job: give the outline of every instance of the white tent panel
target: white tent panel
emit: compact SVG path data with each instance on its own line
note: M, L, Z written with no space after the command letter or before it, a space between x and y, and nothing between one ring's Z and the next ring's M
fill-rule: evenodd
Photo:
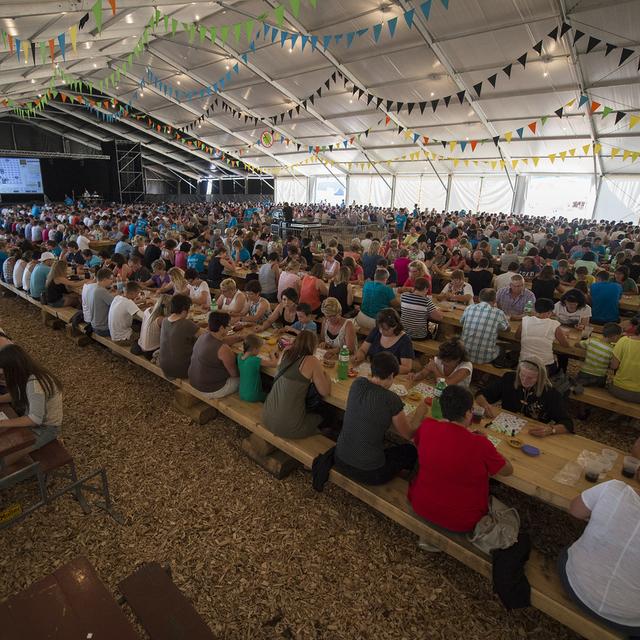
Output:
M482 178L481 190L478 207L479 211L498 212L511 212L511 208L513 197L513 193L510 182L506 176L500 177L486 177Z
M594 217L599 220L625 220L637 224L640 214L640 179L631 177L603 177Z
M532 215L549 217L562 216L569 219L582 218L591 218L595 199L594 177L586 175L566 175L560 176L530 175L525 206L525 213Z
M446 202L446 192L437 178L432 176L398 176L396 179L396 185L394 206L399 207L405 207L412 210L416 202L422 208L434 208L438 210L443 210Z
M307 201L307 178L301 177L294 178L290 177L277 177L275 180L275 198L276 202L283 202L302 203Z
M450 197L449 210L453 211L460 210L477 210L480 197L481 185L482 181L480 177L470 176L462 176L454 175L452 180Z
M365 205L371 204L375 206L387 207L391 205L391 189L379 175L367 175L363 176L349 176L349 201ZM391 186L391 176L388 176L387 180Z

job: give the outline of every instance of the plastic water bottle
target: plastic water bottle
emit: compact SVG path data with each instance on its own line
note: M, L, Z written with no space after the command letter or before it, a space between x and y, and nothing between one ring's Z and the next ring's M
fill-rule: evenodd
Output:
M218 310L217 301L214 295L211 299L210 310L211 312L215 312Z
M533 311L533 304L531 301L527 301L524 307L524 314L528 316L531 316Z
M434 396L432 402L431 413L431 417L435 419L442 419L443 416L441 408L440 399L443 391L447 386L444 378L438 378L435 388Z
M340 380L346 380L348 377L349 366L350 352L347 346L343 345L339 351L337 373L337 378Z

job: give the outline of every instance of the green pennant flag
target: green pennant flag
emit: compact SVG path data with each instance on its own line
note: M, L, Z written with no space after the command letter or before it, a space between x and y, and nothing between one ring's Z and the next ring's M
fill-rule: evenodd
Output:
M46 42L42 41L39 44L39 48L40 54L41 64L45 64L46 60L46 52L45 43Z
M120 81L121 71L120 69L116 67L116 83Z
M254 26L254 21L255 20L251 19L246 21L245 25L245 29L246 37L248 42L251 42Z
M280 5L274 9L274 13L277 26L280 28L282 28L284 21L284 15L285 7L282 5Z
M189 36L188 40L191 45L194 41L196 29L196 27L195 23L190 23L192 24L187 25L188 33L189 31Z
M212 43L215 43L216 37L216 28L217 27L213 26L209 28L210 39Z
M201 25L198 25L198 30L200 38L200 43L201 45L204 41L206 37L206 32L207 32L206 28Z
M148 28L144 30L143 35L143 43L146 44L148 43L149 39L150 30Z
M315 9L317 6L317 0L308 0L311 7Z
M57 98L58 94L58 93L57 89L53 89L52 92L52 96L53 98Z
M102 28L102 0L97 0L93 6L92 9L98 33L100 33Z
M115 73L112 72L109 77L110 81L112 86L115 86Z
M133 53L129 54L127 61L129 64L130 67L133 63Z
M546 123L548 119L548 116L543 116L541 119L541 126L544 126Z
M608 106L604 106L603 111L602 117L603 119L609 115L613 110L612 108Z
M229 28L230 27L226 25L221 27L220 28L220 39L223 45L224 44L225 44L228 37Z
M6 48L7 44L7 35L5 31L2 31L3 46Z
M237 23L233 26L234 30L234 34L236 42L236 43L240 43L240 38L242 26L242 23Z
M157 28L159 21L162 15L161 11L160 10L156 8L154 18L154 26Z
M178 22L175 18L172 18L171 28L172 32L172 36L175 36L177 30Z
M163 18L164 23L164 27L165 33L168 32L169 28L169 17L168 15L164 15Z
M291 7L292 15L296 18L298 18L300 11L300 0L289 0L290 5Z

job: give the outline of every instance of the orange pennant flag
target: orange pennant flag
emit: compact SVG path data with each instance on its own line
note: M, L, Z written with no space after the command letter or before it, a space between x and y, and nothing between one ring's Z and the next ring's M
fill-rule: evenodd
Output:
M53 38L48 40L50 55L52 63L53 62L55 57L55 46Z
M389 124L391 119L390 116L387 115L385 118L385 125L388 125Z
M14 49L14 44L13 37L11 34L7 34L10 48L10 51L13 55Z
M538 122L534 121L528 125L528 127L532 132L534 134L536 133L537 123Z
M601 104L594 101L593 101L591 105L591 111L594 112L601 106Z
M109 102L110 101L106 100L104 101L103 102L103 108L107 109L109 106Z
M112 16L113 14L115 17L116 11L116 0L108 0L111 7L112 12Z
M61 98L63 102L66 102L67 98L67 95L63 93L60 93Z
M476 140L472 140L470 143L473 152L474 150L475 152L476 147L478 143L478 141Z
M96 106L96 101L89 99L89 102L91 106L95 108Z
M425 136L423 136L423 143L425 146L428 145L429 141L429 137Z

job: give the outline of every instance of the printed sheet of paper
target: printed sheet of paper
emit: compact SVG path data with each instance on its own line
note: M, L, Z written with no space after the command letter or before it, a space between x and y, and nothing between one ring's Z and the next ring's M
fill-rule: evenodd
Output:
M402 397L407 395L407 390L405 386L400 384L392 384L390 388L390 390L397 394L398 396Z
M490 434L486 436L492 444L497 448L501 443L502 441L498 438L497 437Z
M526 424L526 420L522 419L517 416L506 413L501 413L491 421L490 429L510 435L518 435Z

